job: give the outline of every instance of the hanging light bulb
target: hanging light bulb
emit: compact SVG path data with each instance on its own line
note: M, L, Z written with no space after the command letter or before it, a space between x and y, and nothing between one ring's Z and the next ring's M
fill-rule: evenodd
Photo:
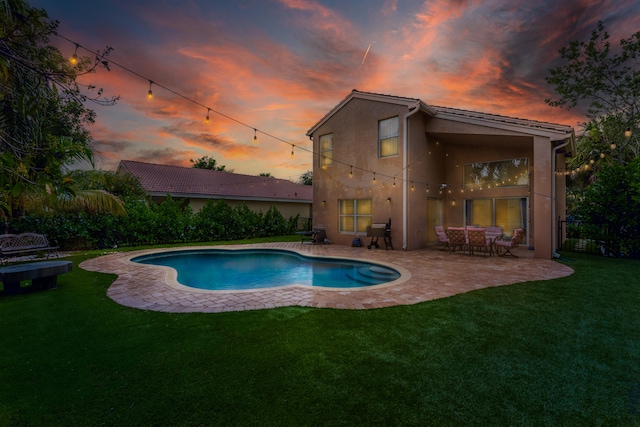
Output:
M205 123L210 123L210 110L208 107L207 112L207 114L205 119Z
M75 46L75 50L73 54L70 59L70 63L74 65L77 64L78 59L77 55L77 51L79 46L76 42Z
M254 127L254 134L253 143L256 144L258 143L257 136L257 131Z
M374 171L373 176L373 178L372 183L375 184L376 182L376 174Z
M393 181L393 188L397 187L396 186L396 179L394 176Z
M632 134L632 131L630 127L627 127L624 133L624 135L626 138L630 138Z
M616 144L614 143L613 142L610 146L611 149L616 149Z
M353 178L353 167L351 164L350 169L349 178Z
M290 156L292 160L295 157L294 150L295 145L292 144L291 147L291 152Z
M152 85L153 83L150 79L149 82L150 84L148 92L147 97L149 100L153 99Z
M411 191L415 191L415 187L414 186L413 181L411 181Z

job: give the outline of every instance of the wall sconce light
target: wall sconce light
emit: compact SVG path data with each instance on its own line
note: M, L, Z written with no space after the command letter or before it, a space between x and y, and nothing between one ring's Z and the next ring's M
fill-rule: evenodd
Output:
M626 138L630 138L632 134L632 131L630 127L627 127L624 133L624 135Z
M391 199L389 196L386 200L386 203L389 204L391 203Z
M322 203L323 206L327 205L326 204L326 200L323 200Z

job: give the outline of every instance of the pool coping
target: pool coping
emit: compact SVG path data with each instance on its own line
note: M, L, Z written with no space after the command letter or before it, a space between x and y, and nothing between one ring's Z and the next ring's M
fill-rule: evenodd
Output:
M86 260L79 267L89 271L117 274L117 278L108 289L107 294L109 298L125 306L146 310L179 313L186 312L203 312L207 313L265 309L290 306L345 309L370 309L412 304L446 297L488 287L500 286L535 280L547 280L571 275L573 271L570 267L553 260L532 259L532 252L522 248L515 249L520 258L513 258L473 256L431 248L411 251L358 248L332 244L326 245L306 245L299 242L275 242L262 244L207 246L195 246L155 249L109 254ZM227 249L272 248L292 251L309 256L362 260L406 270L411 275L399 283L392 283L363 288L342 288L338 289L318 288L298 285L247 291L210 291L191 288L184 286L175 287L168 284L166 268L130 262L131 258L148 253L202 248L217 249Z

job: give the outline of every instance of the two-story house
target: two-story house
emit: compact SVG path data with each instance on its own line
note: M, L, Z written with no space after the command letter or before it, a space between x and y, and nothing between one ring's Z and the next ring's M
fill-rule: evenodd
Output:
M367 226L391 219L394 248L408 250L423 248L436 241L434 226L501 226L507 235L522 227L526 233L525 244L534 250L534 257L550 259L556 250L557 220L566 216L565 177L555 172L565 168L565 159L575 152L575 133L570 126L429 105L417 99L362 92L354 90L306 133L313 141L313 225L324 227L332 242L350 245L355 235L365 235Z

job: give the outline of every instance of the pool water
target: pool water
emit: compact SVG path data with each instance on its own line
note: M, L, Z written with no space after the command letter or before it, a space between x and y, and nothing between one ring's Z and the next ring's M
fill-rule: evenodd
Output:
M209 290L244 290L268 288L297 284L309 286L331 288L354 288L371 286L389 282L400 278L400 273L389 267L366 262L342 259L307 257L290 251L261 249L243 250L203 249L164 252L134 257L131 261L146 264L171 267L177 271L177 280L180 284L190 287Z

